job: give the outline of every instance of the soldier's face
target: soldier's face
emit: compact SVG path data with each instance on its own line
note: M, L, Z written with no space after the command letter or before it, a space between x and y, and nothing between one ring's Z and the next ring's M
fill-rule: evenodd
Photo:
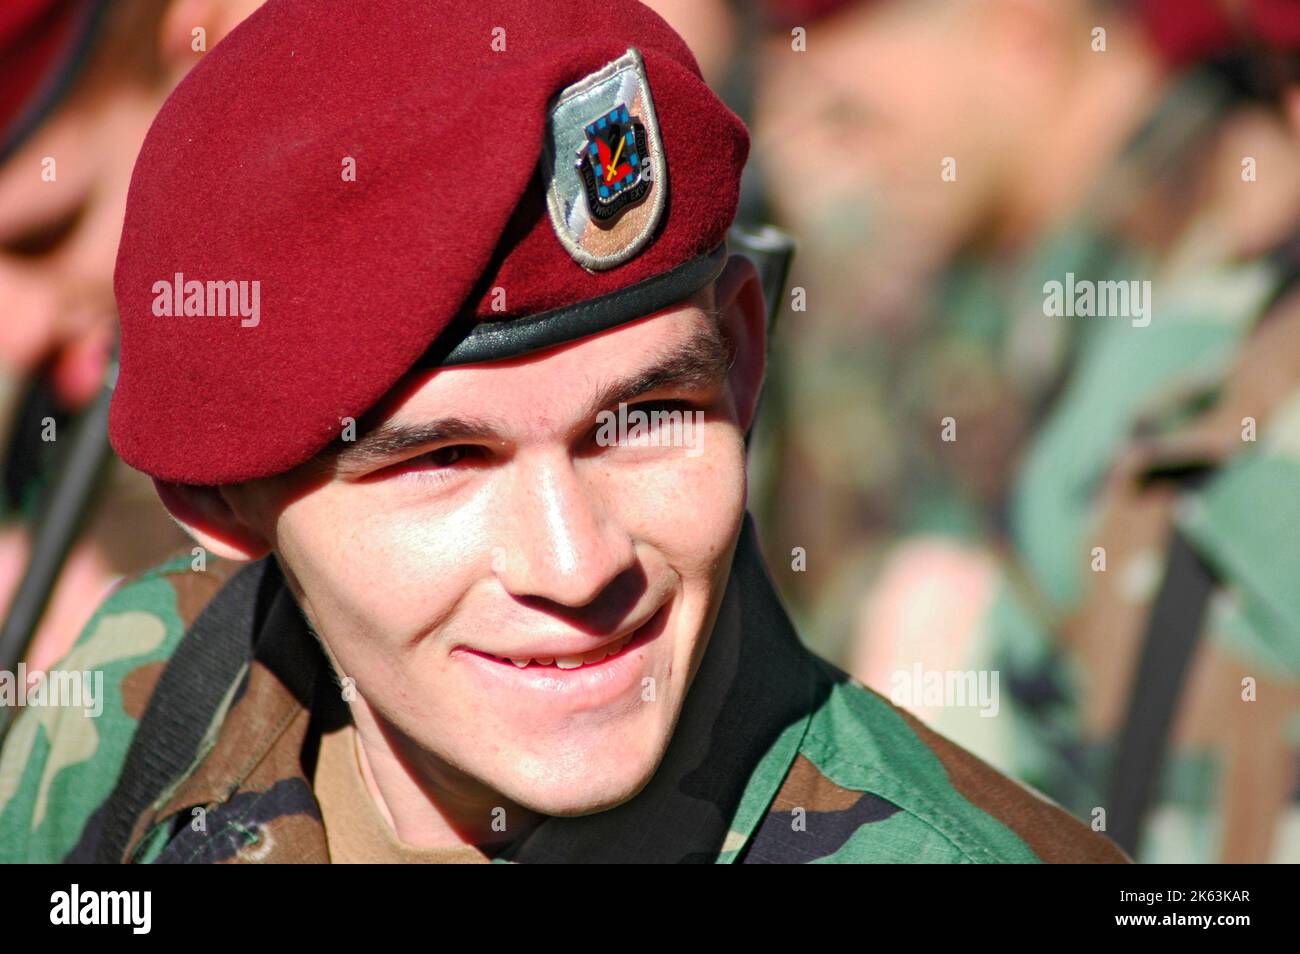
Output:
M1032 117L1047 104L1058 110L1059 79L1051 37L1086 35L1089 25L1074 25L1075 4L972 3L967 0L896 0L886 3L853 4L808 28L806 49L793 49L790 34L776 34L763 48L755 106L756 147L769 167L772 198L784 221L806 236L827 235L837 249L849 240L872 245L864 263L883 258L882 277L899 267L925 271L988 225L991 203L1006 203L1009 172L1034 143Z
M101 389L115 330L112 277L128 182L139 144L157 108L159 98L147 91L118 86L76 98L45 123L0 170L0 377L26 378L48 363L51 383L60 402L71 409L81 407Z
M746 489L743 410L738 413L726 342L705 310L692 304L532 358L423 373L389 396L321 479L268 481L242 506L264 524L304 611L376 723L435 784L451 789L478 783L543 814L581 814L614 806L635 794L650 778L662 757L712 630L743 516ZM660 428L661 446L608 443L621 398L631 427L635 411L679 411L683 426Z

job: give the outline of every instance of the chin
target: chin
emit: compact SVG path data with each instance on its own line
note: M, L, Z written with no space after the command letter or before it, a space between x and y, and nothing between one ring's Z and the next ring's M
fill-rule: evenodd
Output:
M613 809L635 797L645 786L653 775L652 771L639 774L636 778L615 780L605 779L561 784L540 789L532 788L521 794L517 801L526 808L544 815L556 817L579 817Z
M623 739L599 742L597 750L578 753L566 746L552 758L542 762L523 755L509 774L509 778L494 786L512 801L533 811L552 816L575 817L612 809L635 797L649 782L656 772L667 748L668 739L666 735L652 746L623 744Z

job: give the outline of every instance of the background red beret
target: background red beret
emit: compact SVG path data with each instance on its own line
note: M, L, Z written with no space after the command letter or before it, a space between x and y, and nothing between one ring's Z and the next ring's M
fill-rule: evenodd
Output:
M763 0L765 18L769 26L778 29L787 30L797 26L805 26L848 7L867 2L867 0Z
M121 319L120 372L110 412L111 443L126 463L163 480L203 484L229 483L279 473L305 461L340 434L343 418L359 418L447 331L477 317L513 321L629 290L700 261L721 245L734 215L749 138L742 124L706 86L686 45L660 17L635 0L372 0L271 0L212 50L170 96L145 139L131 184L114 285ZM549 101L562 90L631 49L641 52L667 163L667 205L649 243L630 260L603 271L587 271L562 246L548 215L539 168ZM157 314L158 291L179 272L185 280L232 282L260 283L258 320ZM348 161L355 161L355 182L342 175Z
M1165 59L1176 67L1254 46L1284 51L1300 51L1300 0L1244 0L1238 3L1225 0L1138 0L1141 14L1154 43Z
M0 5L0 161L4 160L34 130L68 90L85 57L101 18L102 4L99 0L5 0Z
M1291 51L1300 51L1300 0L1249 0L1251 29L1261 38L1261 42L1277 49Z

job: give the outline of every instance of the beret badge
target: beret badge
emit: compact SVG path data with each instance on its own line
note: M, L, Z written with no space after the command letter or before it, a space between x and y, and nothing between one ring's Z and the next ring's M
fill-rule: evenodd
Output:
M667 176L659 130L641 55L633 48L622 56L563 90L549 106L542 170L547 187L547 205L552 225L561 244L578 263L591 272L602 271L628 261L645 247L661 218L667 195Z
M581 151L576 167L584 185L587 208L592 217L599 223L613 220L624 208L643 199L650 188L650 180L642 174L643 163L640 157L647 152L645 127L636 117L631 117L625 104L621 104L612 111L586 127L588 147Z

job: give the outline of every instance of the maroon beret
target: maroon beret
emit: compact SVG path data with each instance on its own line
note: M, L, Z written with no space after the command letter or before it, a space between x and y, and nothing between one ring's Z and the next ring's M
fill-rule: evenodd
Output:
M1171 65L1183 66L1234 52L1258 47L1291 52L1300 50L1300 0L1245 0L1239 3L1222 0L1138 0L1140 13L1155 46Z
M0 9L0 161L8 157L61 100L84 62L101 17L103 6L101 0L4 0Z
M277 474L308 460L340 434L344 418L361 418L409 369L514 357L599 331L682 301L720 272L749 142L745 127L706 86L684 41L638 0L270 0L202 59L164 104L143 145L132 179L114 280L121 323L120 370L109 417L111 444L128 464L163 480L212 485Z
M1300 51L1300 0L1250 0L1250 21L1252 29L1264 45L1280 50L1293 52Z
M861 0L765 0L763 7L764 16L768 26L776 29L787 30L797 26L807 26L814 22L837 13L842 9L855 5Z

